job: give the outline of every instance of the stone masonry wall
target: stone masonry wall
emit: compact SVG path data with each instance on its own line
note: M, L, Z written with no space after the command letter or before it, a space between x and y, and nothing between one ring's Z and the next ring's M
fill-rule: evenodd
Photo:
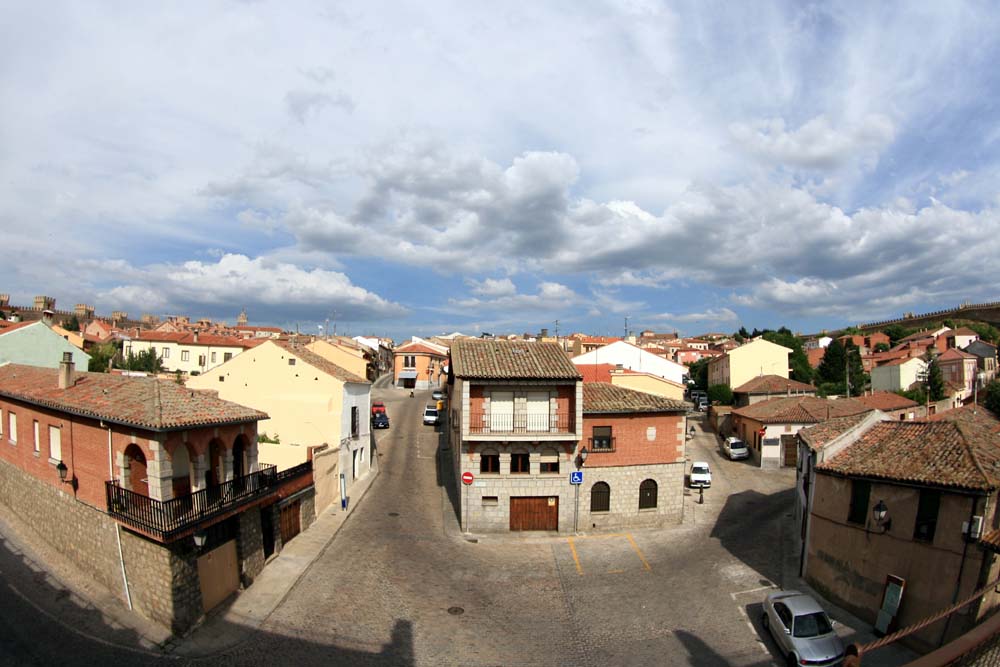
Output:
M632 527L654 527L679 523L682 517L685 465L683 461L678 463L636 466L596 468L585 467L580 502L580 530L616 529ZM608 512L591 512L591 490L596 482L606 482L610 488L610 508ZM657 504L655 508L638 509L640 484L647 478L657 482Z
M260 511L247 511L239 514L239 529L237 543L237 556L239 565L241 584L245 588L250 586L263 569L264 565L263 536Z

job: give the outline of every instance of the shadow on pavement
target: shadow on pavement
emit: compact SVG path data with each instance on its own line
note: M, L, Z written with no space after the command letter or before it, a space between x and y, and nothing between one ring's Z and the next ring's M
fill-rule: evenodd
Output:
M688 664L703 667L713 666L726 667L731 664L730 660L717 652L700 638L690 632L683 630L677 630L674 634L688 652ZM754 667L774 664L773 659L762 657L759 661L741 664L748 664Z
M437 485L444 488L456 520L461 526L461 506L458 486L454 472L454 461L448 437L449 432L447 418L444 418L442 423L435 427L438 433L438 444L436 454Z
M787 546L782 536L794 529L792 517L796 490L792 488L768 495L752 490L729 495L711 532L711 536L719 539L721 545L738 559L780 586L784 577L783 561ZM747 526L754 526L754 530L747 530Z

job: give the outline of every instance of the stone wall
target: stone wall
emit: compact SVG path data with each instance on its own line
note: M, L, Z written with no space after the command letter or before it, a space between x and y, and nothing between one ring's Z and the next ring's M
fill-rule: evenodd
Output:
M316 497L314 489L310 489L301 497L300 512L300 520L301 530L305 531L315 522L316 516L315 505L316 507Z
M103 512L74 499L72 495L39 480L0 459L0 504L34 530L37 537L74 562L79 569L126 603L116 532L118 525ZM202 616L202 610L196 563L192 545L187 540L167 547L121 528L122 552L134 611L179 633L186 630Z
M263 537L260 511L247 511L239 514L239 528L237 544L237 556L239 563L241 584L244 588L249 587L263 569L264 565Z
M584 468L584 481L580 495L580 530L616 529L634 527L653 527L680 523L682 516L685 465L683 461L678 463L620 467ZM591 512L591 490L597 482L606 482L610 488L610 507L608 512ZM655 508L638 509L640 484L648 478L657 482L657 503Z

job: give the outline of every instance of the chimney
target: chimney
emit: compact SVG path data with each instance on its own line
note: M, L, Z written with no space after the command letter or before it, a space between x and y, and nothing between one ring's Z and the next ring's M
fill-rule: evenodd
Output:
M50 328L53 326L54 311L47 309L43 311L42 317L42 321L44 325Z
M72 352L64 352L62 360L59 367L59 389L66 389L73 386L74 364L72 356Z
M199 333L196 329L193 333L193 341L194 343L198 343L199 339Z

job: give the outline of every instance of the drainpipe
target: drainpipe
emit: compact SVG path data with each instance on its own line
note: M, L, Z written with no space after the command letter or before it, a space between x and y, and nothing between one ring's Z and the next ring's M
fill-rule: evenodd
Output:
M124 560L121 538L121 532L120 524L116 521L115 523L117 544L124 588L129 609L132 612L133 606ZM108 456L110 478L113 482L115 478L113 460L112 431L111 426L102 421L100 425L107 428L108 432Z

